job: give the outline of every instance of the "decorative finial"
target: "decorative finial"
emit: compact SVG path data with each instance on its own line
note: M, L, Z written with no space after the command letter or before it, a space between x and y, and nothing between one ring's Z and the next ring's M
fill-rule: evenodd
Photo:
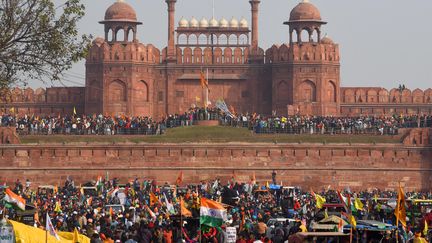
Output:
M117 0L117 2L124 2L124 0Z
M309 0L304 0L301 2L305 3L309 3Z

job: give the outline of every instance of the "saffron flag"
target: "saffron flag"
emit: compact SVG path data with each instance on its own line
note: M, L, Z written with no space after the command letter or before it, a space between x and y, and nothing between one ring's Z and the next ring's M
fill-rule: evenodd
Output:
M157 203L158 203L159 200L156 195L152 192L150 192L150 206L152 206Z
M425 225L424 226L423 233L426 237L428 234L428 224L426 219L425 221Z
M200 223L201 225L205 225L213 227L220 227L227 219L227 212L225 208L219 203L215 201L209 199L203 198L201 198L200 217Z
M201 72L200 79L200 81L202 88L207 88L208 90L208 81L205 77L203 72Z
M185 207L185 203L182 197L180 200L181 214L182 216L187 217L192 217L192 214L190 210L189 210Z
M180 172L176 180L176 185L180 185L183 181L183 171L180 171Z
M405 194L400 184L399 187L397 201L397 205L395 209L394 215L396 216L397 224L398 225L399 220L401 224L405 227L406 227L406 217L405 198Z
M24 210L25 210L25 206L26 204L25 199L24 199L10 190L9 188L6 188L5 193L5 198L4 196L5 201L11 204L16 205L19 209Z
M52 223L48 213L46 215L46 226L45 230L48 231L49 234L53 236L58 240L60 240L60 237L58 236Z

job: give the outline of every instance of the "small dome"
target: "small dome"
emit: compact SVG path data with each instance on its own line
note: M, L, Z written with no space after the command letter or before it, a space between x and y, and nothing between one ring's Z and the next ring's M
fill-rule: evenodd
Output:
M330 38L327 36L326 36L322 38L321 41L322 44L334 44L334 41Z
M137 21L136 13L134 9L128 4L124 2L116 2L113 4L106 10L105 15L105 21L114 20L122 20Z
M321 17L320 12L317 7L307 1L304 1L300 3L291 11L290 16L290 21L301 21L310 20L321 21Z
M189 27L189 23L186 19L182 17L180 21L179 22L179 27L183 27L184 28Z
M218 27L219 26L219 22L214 18L212 18L209 22L210 27Z
M94 41L93 39L93 45L97 45L99 48L104 42L105 44L105 39L101 37L96 37Z
M238 20L233 17L230 22L230 27L234 28L238 28L239 27L239 23Z
M224 18L222 18L219 23L219 26L225 28L229 26L229 25L228 21Z
M197 19L194 17L193 16L189 23L189 26L195 28L199 27L199 23Z
M247 28L248 27L248 23L246 19L244 18L243 17L240 21L240 27L243 28Z
M206 18L202 18L199 25L201 26L199 27L204 27L205 28L209 26L208 20Z

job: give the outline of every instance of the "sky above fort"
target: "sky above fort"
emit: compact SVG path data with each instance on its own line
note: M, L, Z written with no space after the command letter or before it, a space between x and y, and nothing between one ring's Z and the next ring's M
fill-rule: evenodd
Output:
M428 24L432 23L432 0L363 0L359 1L347 0L309 0L320 9L323 20L329 23L323 27L322 31L340 45L341 61L341 86L361 86L365 87L376 86L391 88L404 84L411 89L432 87L432 30ZM290 12L301 0L261 0L259 19L259 46L265 50L276 44L288 43L289 38L288 26L281 24L289 18ZM150 43L160 49L167 45L167 7L164 0L124 0L134 7L137 13L138 20L144 23L138 28L138 37L139 41L146 44ZM95 36L104 36L103 27L98 21L103 20L105 11L115 0L83 0L86 7L86 15L80 23L79 27L81 34L91 34ZM212 18L212 0L178 0L176 6L176 27L179 20L184 16L188 20L194 16L199 20L203 17ZM219 20L223 17L229 20L234 16L238 19L245 17L250 24L250 6L247 0L215 0L215 17ZM85 67L83 61L74 65L63 83L68 86L83 86L85 78ZM36 81L31 83L31 87L50 86L59 86L59 83L43 83Z

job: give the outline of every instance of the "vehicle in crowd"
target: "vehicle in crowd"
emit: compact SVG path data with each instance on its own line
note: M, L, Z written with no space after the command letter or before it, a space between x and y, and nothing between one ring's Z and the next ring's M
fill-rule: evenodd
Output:
M123 213L125 210L124 206L120 204L109 204L104 206L105 210L105 211L109 212L110 210L111 208L113 212L117 214L119 213Z

